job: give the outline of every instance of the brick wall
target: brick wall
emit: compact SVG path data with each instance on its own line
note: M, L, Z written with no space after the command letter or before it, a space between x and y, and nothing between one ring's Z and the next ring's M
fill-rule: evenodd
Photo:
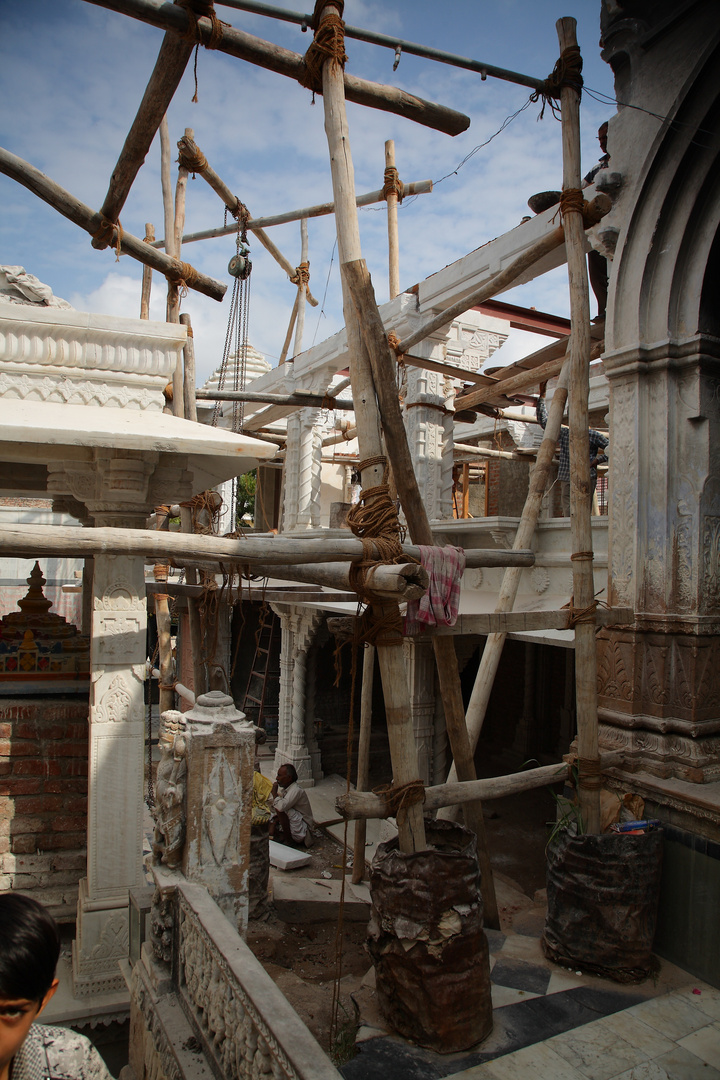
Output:
M61 920L74 919L78 880L86 874L86 855L88 744L88 704L86 699L13 698L0 700L0 892L10 889L32 893Z

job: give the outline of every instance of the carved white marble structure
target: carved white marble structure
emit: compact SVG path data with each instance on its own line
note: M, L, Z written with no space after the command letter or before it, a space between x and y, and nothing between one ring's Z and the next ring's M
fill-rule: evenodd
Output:
M312 714L307 710L308 700L312 701L312 683L315 673L309 667L310 648L323 619L323 613L296 605L272 604L272 608L279 615L281 622L281 667L278 744L275 757L276 767L288 762L296 768L299 781L306 787L322 777Z

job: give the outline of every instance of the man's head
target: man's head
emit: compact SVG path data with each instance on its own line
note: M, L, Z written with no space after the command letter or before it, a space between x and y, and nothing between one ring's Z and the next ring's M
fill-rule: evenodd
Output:
M283 764L279 769L277 775L277 782L279 786L285 789L289 787L292 783L297 781L297 772L295 768L292 764Z
M608 122L607 121L602 124L598 130L598 140L603 153L604 155L607 151Z
M56 923L41 904L28 897L12 893L0 894L0 1077L7 1074L9 1064L22 1044L33 1022L55 992L58 984L55 973L60 947L59 933Z

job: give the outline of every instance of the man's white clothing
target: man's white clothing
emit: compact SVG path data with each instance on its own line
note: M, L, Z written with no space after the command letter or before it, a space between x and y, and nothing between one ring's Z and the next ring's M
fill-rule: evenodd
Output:
M310 847L314 841L312 830L315 824L309 799L306 792L295 780L287 789L279 789L279 793L272 800L275 811L281 811L287 815L291 831L291 837L294 842Z

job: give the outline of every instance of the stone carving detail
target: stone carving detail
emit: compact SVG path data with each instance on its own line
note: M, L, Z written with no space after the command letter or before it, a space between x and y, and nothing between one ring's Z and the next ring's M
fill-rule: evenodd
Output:
M612 455L610 488L611 500L612 555L611 576L613 590L612 603L634 605L634 570L637 503L634 478L637 474L637 455L634 434L635 430L636 398L635 387L629 382L623 383L613 382L611 386L611 439Z
M208 781L208 789L203 800L204 851L209 846L210 852L216 864L220 867L225 861L237 861L238 829L241 801L237 795L239 780L235 776L222 750L218 755Z
M146 388L135 388L131 390L125 385L112 385L104 382L74 381L64 378L31 375L14 376L6 372L0 372L0 396L22 400L28 399L52 403L59 402L77 405L94 405L118 407L132 407L161 413L163 399L158 387L153 393Z
M547 591L550 582L549 573L545 567L535 566L530 574L530 579L532 587L537 594L541 594Z
M184 979L183 994L194 1021L203 1036L207 1050L217 1066L219 1075L250 1080L271 1077L301 1080L300 1076L258 1009L184 897L179 896L180 961ZM311 1080L308 1073L304 1080Z
M702 525L702 539L703 565L701 603L703 612L712 613L720 611L720 516L705 516Z
M174 923L174 905L171 895L156 888L153 898L151 913L151 944L154 955L161 962L170 963L172 959L172 954Z
M80 961L84 976L94 972L105 973L108 968L108 960L127 958L129 945L129 931L127 915L123 913L110 916L105 922L99 940L89 953L80 952Z
M607 698L614 698L623 701L633 701L633 682L622 654L621 642L615 638L611 640L603 640L598 655L598 695ZM629 659L630 672L632 672L632 655Z
M180 712L169 710L162 714L159 736L161 759L157 769L156 792L156 804L153 814L155 825L152 848L155 861L163 863L170 869L178 869L181 865L186 833L186 784L187 774L185 722Z
M124 723L132 719L133 705L133 695L125 679L121 674L117 674L111 681L108 688L94 709L92 719L94 723Z

